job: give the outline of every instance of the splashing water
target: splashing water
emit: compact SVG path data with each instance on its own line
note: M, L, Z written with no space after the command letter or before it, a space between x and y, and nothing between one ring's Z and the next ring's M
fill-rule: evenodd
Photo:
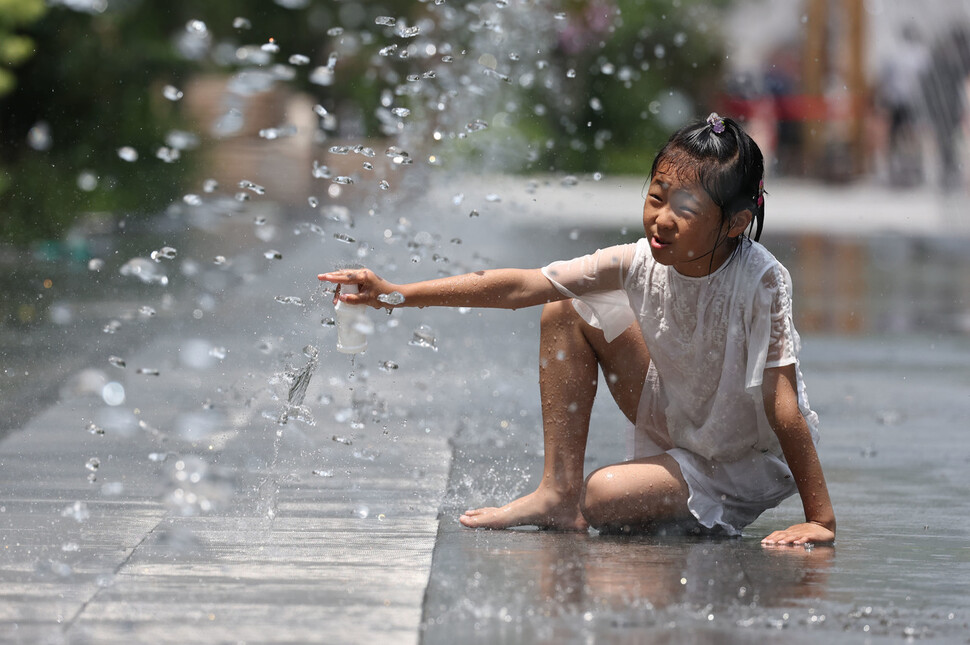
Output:
M380 302L394 306L400 305L405 302L405 296L401 293L397 291L393 291L388 294L381 294L377 297Z
M430 349L438 351L435 334L430 326L422 324L413 333L413 338L407 343L412 346Z
M304 355L308 357L307 363L299 370L286 375L290 380L290 385L288 391L287 402L289 406L299 406L303 404L306 394L307 389L319 363L319 353L316 347L308 344L303 350Z

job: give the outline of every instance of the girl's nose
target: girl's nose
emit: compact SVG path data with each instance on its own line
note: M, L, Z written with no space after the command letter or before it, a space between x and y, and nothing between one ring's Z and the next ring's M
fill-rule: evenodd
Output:
M670 230L675 227L675 219L670 208L665 206L659 210L656 220L656 224L659 229Z

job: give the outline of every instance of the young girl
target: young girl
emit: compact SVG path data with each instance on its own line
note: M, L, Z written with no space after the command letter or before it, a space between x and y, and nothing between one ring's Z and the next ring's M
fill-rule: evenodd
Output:
M528 525L565 530L654 531L670 527L735 536L764 511L798 491L807 521L767 535L765 544L824 543L834 541L836 522L816 450L818 418L809 407L798 362L799 337L792 324L790 274L758 241L763 223L763 157L758 147L735 121L714 115L677 131L655 157L643 211L644 238L635 243L603 249L587 256L533 270L499 269L404 285L392 284L363 268L320 274L318 279L338 284L336 300L389 309L378 297L398 290L405 297L401 306L501 307L513 309L541 304L540 386L545 454L543 476L535 491L502 507L468 510L459 520L467 527L494 528ZM584 479L583 463L599 366L617 405L635 425L635 459L601 468ZM357 284L359 294L339 293L341 284ZM751 227L755 242L744 234Z

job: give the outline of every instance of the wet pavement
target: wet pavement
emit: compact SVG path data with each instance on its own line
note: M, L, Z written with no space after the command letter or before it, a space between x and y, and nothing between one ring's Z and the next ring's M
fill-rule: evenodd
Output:
M505 501L533 487L541 465L537 373L538 311L399 310L389 317L376 311L369 351L353 361L334 351L335 331L320 321L332 314L314 276L320 270L360 260L402 281L498 265L536 266L637 235L638 210L623 225L605 217L597 226L551 225L560 214L540 189L517 201L453 204L449 193L426 209L419 202L358 221L353 236L373 243L362 259L358 246L336 241L332 222L322 237L281 221L277 239L240 246L228 265L213 265L213 241L185 247L169 266L171 289L148 284L132 293L110 290L88 307L76 306L66 335L88 354L54 343L70 360L32 387L49 404L32 406L0 445L0 641L21 643L190 642L603 642L763 642L767 640L858 642L970 642L970 504L966 499L970 445L963 436L970 411L970 338L966 334L968 275L961 239L928 234L916 238L878 228L837 237L788 228L765 240L791 268L795 285L809 395L823 422L821 454L840 523L837 547L763 549L757 540L801 514L795 499L766 514L738 540L573 535L527 530L492 532L461 530L456 517L466 507ZM588 468L625 458L626 423L604 398L595 408ZM306 394L306 408L278 424L288 390L284 367L306 365L308 343L320 348L320 364ZM107 406L101 389L111 380L124 388L124 403ZM409 342L422 324L436 336L437 350ZM189 258L200 264L191 278L177 270ZM99 331L113 319L123 323L114 335ZM124 358L125 369L108 364L110 354ZM570 189L548 188L568 203ZM270 248L282 250L279 261L263 257Z

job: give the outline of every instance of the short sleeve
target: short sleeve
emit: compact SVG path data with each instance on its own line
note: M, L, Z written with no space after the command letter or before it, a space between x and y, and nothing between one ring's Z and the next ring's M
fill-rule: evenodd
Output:
M543 274L562 293L573 300L578 313L593 326L603 330L607 341L612 341L637 320L623 288L636 251L636 244L628 244L601 249L592 254L566 261L553 262L542 269Z
M753 298L749 323L746 388L750 390L761 385L764 370L768 368L779 367L796 363L799 349L799 337L793 325L791 296L792 292L791 279L786 269L781 264L775 264L767 269L762 276Z

